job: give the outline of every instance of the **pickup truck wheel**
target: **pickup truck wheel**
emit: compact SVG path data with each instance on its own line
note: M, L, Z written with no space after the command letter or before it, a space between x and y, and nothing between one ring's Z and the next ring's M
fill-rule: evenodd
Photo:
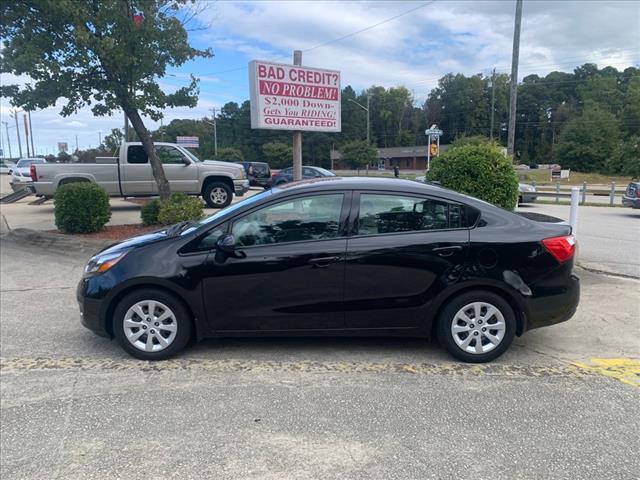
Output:
M204 189L203 197L209 208L223 208L227 206L231 203L233 197L233 193L229 186L221 182L211 182Z

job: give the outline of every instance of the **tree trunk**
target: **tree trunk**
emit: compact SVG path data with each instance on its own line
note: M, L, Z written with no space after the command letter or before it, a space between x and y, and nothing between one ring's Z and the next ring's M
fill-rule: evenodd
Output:
M167 200L170 195L170 186L165 174L162 164L156 153L153 141L140 116L136 109L127 109L125 112L142 143L151 165L153 176L158 187L159 196L161 200Z

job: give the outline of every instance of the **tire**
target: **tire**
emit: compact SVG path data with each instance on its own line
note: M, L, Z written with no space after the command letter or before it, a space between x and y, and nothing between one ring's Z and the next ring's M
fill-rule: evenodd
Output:
M208 206L208 207L220 209L228 206L231 202L233 198L233 191L228 185L222 182L210 182L205 188L203 192L203 198Z
M183 350L191 338L192 328L191 316L184 306L172 295L163 291L154 289L139 289L125 296L115 308L112 322L113 332L115 337L122 348L131 355L142 360L164 360ZM149 306L155 305L153 313L160 321L154 322L154 317L147 321L145 317L149 311ZM164 347L159 340L160 335L168 344ZM148 347L150 337L151 347ZM137 323L141 327L134 327Z
M508 349L514 338L516 327L516 320L514 312L507 301L500 296L491 292L477 290L464 293L451 300L441 312L437 321L437 332L439 341L453 357L464 362L475 363L489 362L499 357ZM490 328L493 324L497 328ZM457 327L454 334L453 327ZM478 310L480 315L476 317ZM465 315L468 321L464 321Z

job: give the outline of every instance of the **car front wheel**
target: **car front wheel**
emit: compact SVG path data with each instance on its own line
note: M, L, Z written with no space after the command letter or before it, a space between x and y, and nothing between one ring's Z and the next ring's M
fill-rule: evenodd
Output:
M203 197L205 201L210 208L223 208L227 206L231 203L233 197L233 193L230 187L224 183L218 182L212 182L206 186L203 193Z
M133 292L122 299L115 309L113 320L113 333L121 347L134 357L144 360L162 360L170 357L184 348L190 340L192 327L190 315L183 305L173 296L160 290L150 289L141 289Z
M491 292L477 291L473 291L464 293L450 301L442 311L438 319L437 331L440 342L452 356L465 362L478 363L488 362L497 358L505 352L512 342L515 334L516 324L515 315L508 302L498 295Z

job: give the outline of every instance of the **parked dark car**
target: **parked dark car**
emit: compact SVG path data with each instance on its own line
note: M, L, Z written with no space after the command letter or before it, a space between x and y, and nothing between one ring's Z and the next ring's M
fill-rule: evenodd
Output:
M336 175L332 172L321 167L309 166L302 166L302 175L303 179L310 179L322 177L332 177ZM291 182L293 181L293 171L292 166L279 171L272 178L272 185L276 186Z
M92 257L76 292L84 325L102 336L115 337L126 351L140 359L164 359L183 349L191 339L246 335L377 335L436 336L455 358L473 363L493 360L507 349L515 336L528 330L565 321L575 313L579 298L579 280L573 273L575 242L569 225L537 222L470 197L435 186L404 180L336 177L296 182L255 195L196 223L183 223L119 243Z
M623 206L627 206L633 208L640 208L640 182L631 182L628 186L622 198L622 202Z
M271 171L269 165L263 162L238 162L244 167L246 175L249 180L250 186L258 186L266 189L271 187Z

